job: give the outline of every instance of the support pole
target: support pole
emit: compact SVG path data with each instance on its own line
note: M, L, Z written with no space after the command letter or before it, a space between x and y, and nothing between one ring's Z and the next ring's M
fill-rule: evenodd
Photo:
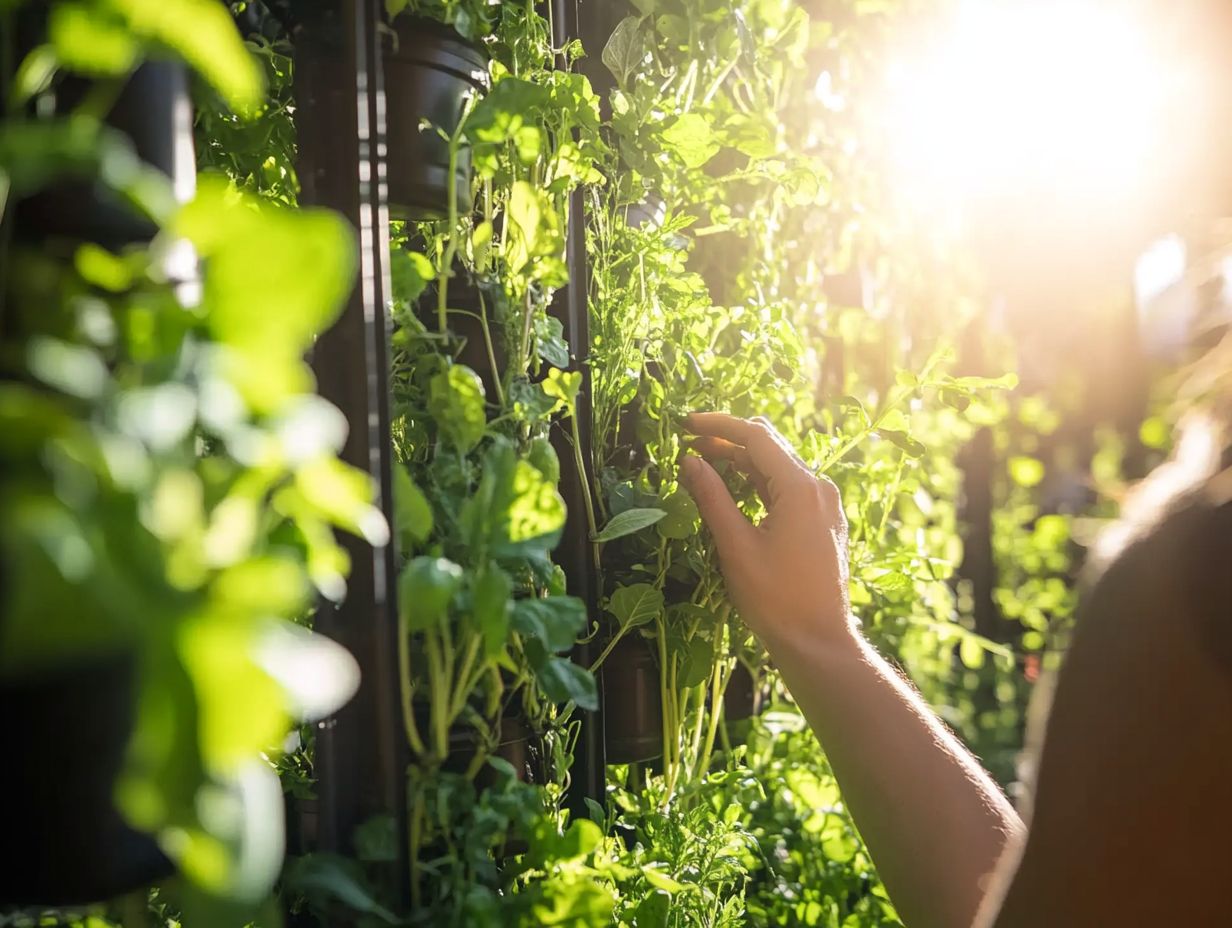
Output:
M385 128L379 24L380 0L306 1L296 6L296 116L303 203L335 208L353 224L359 241L360 278L339 321L316 341L312 361L321 394L344 412L350 428L341 458L370 474L379 491L379 506L392 526L388 319L388 216L385 197ZM353 855L356 828L375 817L393 816L397 857L387 872L389 888L401 902L408 893L405 775L408 751L400 725L397 656L396 552L392 543L376 550L361 540L346 535L341 539L352 562L347 595L338 607L322 606L316 617L316 629L343 644L359 661L363 677L357 696L318 732L315 759L321 805L320 850Z
M561 489L569 514L556 558L566 575L570 593L583 599L592 622L598 619L599 584L590 541L582 485L584 479L594 486L592 439L592 380L589 362L589 272L586 250L584 202L577 190L570 197L566 249L569 285L557 294L550 312L562 323L571 354L571 369L581 372L583 379L576 407L586 473L578 473L567 426L554 424L552 438L561 462ZM582 724L576 747L567 804L574 817L587 817L586 799L603 803L606 783L603 720L603 688L601 672L598 678L600 712L579 712ZM583 38L579 20L579 0L552 0L553 44L560 48L571 38ZM589 666L598 653L590 642L577 646L572 658L581 666ZM587 53L597 58L599 49L586 43Z

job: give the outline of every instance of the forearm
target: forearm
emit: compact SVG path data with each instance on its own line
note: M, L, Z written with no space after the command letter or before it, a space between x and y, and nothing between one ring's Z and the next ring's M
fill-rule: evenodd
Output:
M1021 821L991 778L923 702L917 693L856 632L835 639L766 643L786 683L822 743L850 811L903 920L911 928L969 928L997 863L1008 843L1023 831Z

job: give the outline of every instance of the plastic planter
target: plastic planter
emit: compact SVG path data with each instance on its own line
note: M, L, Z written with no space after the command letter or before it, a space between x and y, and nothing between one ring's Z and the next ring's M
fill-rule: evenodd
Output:
M454 274L449 281L447 291L447 325L451 340L447 351L456 361L469 367L478 374L483 383L486 398L494 402L498 394L496 387L498 376L502 377L508 363L504 328L498 321L498 306L503 294L497 289L480 285L460 266L455 266ZM439 331L436 285L432 284L422 295L415 314L431 334ZM481 313L486 313L488 331L491 339L493 357L489 358L481 321Z
M661 756L663 739L662 703L658 662L652 643L635 634L624 637L616 644L601 666L606 757L608 763L626 763L646 761Z
M723 698L723 707L724 717L729 721L733 722L745 720L757 714L761 700L752 674L744 663L737 661L728 682Z
M0 765L0 848L0 903L27 905L75 905L112 898L170 875L174 869L152 838L127 826L114 804L113 794L133 727L135 708L135 662L129 655L94 659L0 683L0 705L4 705L6 754L10 761Z
M178 202L190 200L195 188L195 155L192 136L193 111L185 68L177 62L153 61L143 64L130 76L107 117L107 123L127 137L139 159L170 178ZM38 243L50 238L90 241L113 250L151 240L158 230L154 223L101 183L81 180L63 181L21 201L16 208L16 227L19 238ZM70 112L88 90L91 83L79 78L68 79L56 90L56 112Z
M448 27L432 21L401 16L393 22L393 35L384 55L388 153L388 198L391 217L402 219L438 219L447 215L450 184L454 184L458 213L470 210L470 153L460 148L452 178L449 169L449 145L437 130L451 135L457 128L469 94L481 92L486 84L487 57ZM420 130L425 119L429 125Z

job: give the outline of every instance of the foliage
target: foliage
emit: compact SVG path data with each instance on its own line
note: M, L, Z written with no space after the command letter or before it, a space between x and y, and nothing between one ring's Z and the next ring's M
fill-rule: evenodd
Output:
M926 696L1008 782L1029 685L1026 658L1058 649L1072 604L1070 522L1042 499L1044 408L1002 395L1015 378L970 376L967 348L952 341L974 314L960 263L898 218L846 110L818 102L813 89L824 72L830 98L854 97L891 18L884 4L838 2L812 18L793 0L637 0L601 49L584 50L612 75L602 99L578 71L579 43L553 48L551 24L528 5L460 0L388 0L386 13L443 22L490 54L488 91L468 99L448 146L471 154L473 210L460 211L452 185L444 220L393 226L392 397L402 725L408 745L412 906L405 913L380 887L396 841L391 820L373 819L355 837L356 859L307 854L288 863L285 895L327 922L347 911L366 924L531 925L898 925L821 752L725 593L710 541L677 475L687 411L706 408L771 419L815 470L840 484L851 527L852 601L869 638L904 664ZM266 752L293 796L312 794L311 739L280 757L276 747L299 711L285 676L260 659L270 618L302 617L314 596L341 597L346 564L332 527L385 541L365 480L334 458L346 424L316 397L301 358L351 282L352 239L335 218L295 206L293 47L283 25L252 0L229 3L248 44L218 38L218 5L176 0L183 28L142 0L56 4L50 41L19 69L18 102L48 92L58 64L120 77L156 42L199 64L197 157L232 183L203 180L198 198L181 210L94 116L5 122L0 167L15 198L71 172L101 179L161 221L154 245L115 254L84 244L61 257L21 253L23 312L3 321L4 554L30 580L6 600L3 658L65 660L65 645L128 644L145 655L141 720L122 794L135 821L175 838L180 862L204 889L256 902L270 880L232 880L249 861L201 816L198 797ZM608 796L583 819L564 810L579 729L619 640L635 636L653 644L664 733L661 759L608 768ZM960 450L982 429L994 430L999 460L994 528L1002 634L977 634L963 560ZM566 285L572 197L585 206L591 344L570 344L556 310ZM585 523L601 586L599 615L590 615L552 558L570 517ZM182 303L159 273L160 249L179 235L209 261L200 304ZM730 717L728 685L745 670L767 711L747 722ZM743 511L758 519L762 504L738 473L724 474ZM561 472L593 473L566 512ZM600 651L589 667L571 659L579 640Z
M203 918L264 902L281 862L281 803L270 764L295 718L331 711L354 687L352 665L329 653L336 677L306 686L299 669L304 648L324 647L295 623L315 596L342 597L348 562L332 533L337 527L382 544L388 534L365 477L336 459L346 428L338 412L315 396L302 356L316 333L331 324L355 273L351 232L330 213L261 208L217 178L203 178L193 201L176 207L163 176L138 166L126 139L103 124L89 102L70 114L43 104L69 70L119 82L146 54L173 51L199 68L221 99L246 112L260 94L260 76L221 6L133 2L58 4L50 9L48 44L32 48L16 69L15 104L6 111L0 159L6 230L24 200L77 177L112 188L159 224L154 241L113 252L89 241L6 236L0 391L1 544L5 577L0 672L7 680L126 652L137 662L136 726L116 796L129 822L153 834L192 884L183 904ZM167 252L188 245L208 263L197 297L167 279Z

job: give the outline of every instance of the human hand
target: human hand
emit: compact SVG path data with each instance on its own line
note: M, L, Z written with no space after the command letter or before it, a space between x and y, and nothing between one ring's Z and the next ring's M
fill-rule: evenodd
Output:
M837 488L828 478L817 478L777 431L765 419L746 420L719 413L691 413L685 426L698 436L692 446L702 457L688 455L681 463L681 475L715 541L729 597L748 626L772 651L810 640L851 641L853 636L848 593L847 525ZM768 513L755 527L739 509L710 461L728 460L753 481Z

